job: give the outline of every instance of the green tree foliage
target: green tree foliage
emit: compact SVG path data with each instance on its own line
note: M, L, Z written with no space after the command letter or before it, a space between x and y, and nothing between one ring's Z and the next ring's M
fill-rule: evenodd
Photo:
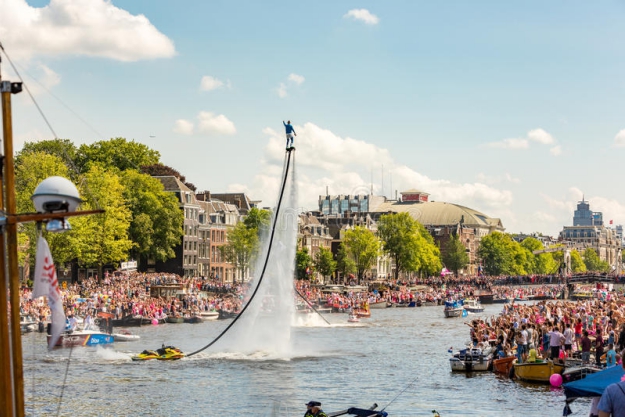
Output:
M50 176L60 176L69 179L69 171L63 161L57 155L33 150L26 152L22 152L16 160L15 173L16 204L18 213L35 212L31 197L39 183ZM35 224L31 223L20 224L18 240L22 243L19 247L19 256L23 264L28 259L30 264L34 265L36 249L37 235ZM69 237L67 233L50 233L46 235L54 261L59 265L72 259L74 253L68 242Z
M431 275L439 273L442 269L441 256L440 250L434 241L433 237L421 223L416 222L417 231L420 239L417 243L419 253L417 258L419 261L419 267L415 270L418 271L423 275Z
M331 250L324 247L319 247L319 251L315 254L314 265L315 269L324 277L324 282L326 277L330 276L336 269L337 263L334 259Z
M304 247L303 249L297 250L296 255L296 274L298 279L309 279L309 275L306 271L313 267L313 261L309 254L308 248Z
M394 213L383 215L379 218L377 234L382 243L382 250L390 255L395 265L395 280L399 277L400 272L416 271L420 267L420 262L418 258L419 250L418 246L420 241L416 221L409 214L405 213Z
M150 258L160 261L165 261L176 256L173 248L180 244L183 232L184 213L180 210L178 201L173 193L166 192L161 182L157 179L134 170L127 170L119 174L123 185L123 198L132 215L128 235L134 244L132 252L135 259Z
M142 172L152 176L173 176L177 178L182 182L189 188L194 191L196 191L196 186L191 183L186 181L186 177L178 171L171 167L160 163L145 165L141 166L141 170Z
M45 140L37 142L29 142L25 143L22 149L16 158L16 167L19 162L19 159L24 155L32 153L43 153L56 156L67 166L71 169L69 173L73 179L78 175L78 171L74 171L74 166L76 158L77 149L73 143L68 139L55 139L51 140Z
M76 229L71 235L71 245L76 249L76 255L79 265L87 267L98 266L98 279L102 278L102 266L111 263L115 264L127 259L129 251L133 245L132 241L128 238L128 231L132 219L132 215L123 198L124 187L121 183L119 176L99 166L95 165L86 173L81 194L85 200L82 205L82 210L104 209L106 213L99 215L74 217L72 221Z
M607 261L602 261L595 250L591 248L588 248L584 250L583 256L583 260L587 270L594 272L609 272L610 266Z
M104 141L100 141L88 145L84 144L79 147L76 156L76 164L82 172L87 172L92 164L97 164L108 169L115 168L121 171L132 169L139 171L142 166L152 165L159 163L160 153L143 144L134 141L129 141L121 137Z
M252 261L255 257L256 252L258 248L258 236L256 230L252 228L247 228L245 224L240 222L231 230L227 233L227 244L220 247L223 257L235 267L243 281L247 271L250 267Z
M572 250L570 254L571 256L571 269L572 273L577 273L586 272L587 269L581 254L576 250Z
M365 273L376 261L380 251L380 243L373 232L361 226L357 226L345 232L344 241L346 249L348 254L355 262L358 280L360 283L363 278Z
M254 229L260 238L269 228L271 221L271 212L267 210L260 209L256 207L252 207L249 211L243 222L248 229Z
M554 255L552 255L558 252L535 254L532 252L544 249L544 245L538 240L532 237L528 237L521 242L521 247L527 251L526 257L527 261L525 267L527 274L550 274L557 273L558 266L560 262L555 260Z
M344 283L346 277L350 274L357 272L355 261L349 257L345 246L343 242L341 242L338 249L336 258L337 264L337 271L342 275Z
M516 274L526 274L525 267L527 260L526 250L521 247L519 243L514 241L510 235L499 232L495 232L483 237L478 248L478 254L482 261L484 271L487 275Z
M457 276L459 271L465 268L469 264L470 260L469 256L467 253L466 248L457 235L452 235L445 246L445 250L442 255L442 260L445 266Z

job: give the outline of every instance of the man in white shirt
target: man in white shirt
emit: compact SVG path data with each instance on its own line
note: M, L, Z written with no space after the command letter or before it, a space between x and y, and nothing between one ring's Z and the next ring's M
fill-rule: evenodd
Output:
M570 323L566 323L566 328L563 335L564 337L564 348L566 353L570 356L572 353L572 345L575 335L573 329L571 329L571 327Z

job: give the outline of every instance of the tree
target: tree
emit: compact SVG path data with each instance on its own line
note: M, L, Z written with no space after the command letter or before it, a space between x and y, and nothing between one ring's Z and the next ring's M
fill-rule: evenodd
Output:
M173 193L166 192L161 182L157 179L134 170L127 170L120 173L121 181L124 187L123 192L123 198L131 212L131 221L128 231L129 238L135 243L132 252L135 259L149 258L159 261L164 261L175 257L174 248L180 244L183 232L184 213L180 210L178 201Z
M324 277L324 283L326 277L331 275L336 269L337 263L334 259L331 250L324 247L319 247L319 251L315 254L314 265L315 269Z
M508 235L496 231L488 235L484 236L481 240L478 250L478 254L482 261L484 272L488 275L494 276L504 274L511 274L514 270L514 255L511 249L511 244L512 240Z
M554 259L554 254L558 252L534 254L535 251L543 250L544 246L538 239L531 237L526 237L521 243L521 247L527 250L527 261L525 269L528 274L551 274L555 272L559 263Z
M608 272L610 268L608 262L601 260L595 250L591 248L588 248L584 250L583 256L583 260L587 270L595 272Z
M570 254L571 256L571 272L574 273L586 272L586 266L580 253L576 250L572 250Z
M16 159L15 174L16 204L18 213L35 212L31 197L39 183L50 176L60 176L69 179L69 170L61 158L53 154L34 150L21 153ZM22 243L19 247L19 256L23 266L28 259L30 264L34 265L37 237L36 225L32 223L19 224L19 238ZM69 243L69 233L49 233L46 237L48 241L53 259L58 264L63 264L73 258L74 253Z
M382 248L393 260L395 267L395 279L398 279L400 272L414 271L418 269L420 265L419 259L417 257L418 253L419 237L416 222L409 214L410 213L394 213L381 216L378 222L378 228L377 232L378 236L382 242Z
M470 260L466 250L466 248L457 235L452 235L445 246L445 250L442 255L442 259L445 266L457 276L459 271L465 268L469 264Z
M356 266L358 280L359 284L363 278L364 274L374 263L379 255L380 245L379 241L373 232L361 226L357 226L345 232L344 241L347 252L354 261Z
M84 180L81 184L82 188L81 194L85 200L81 206L83 210L104 209L105 213L100 215L75 217L72 221L76 228L75 233L71 233L71 245L76 251L76 255L79 265L87 267L92 266L98 266L98 279L102 279L102 270L104 265L112 263L116 264L126 259L134 243L127 238L132 215L125 203L123 196L124 189L119 177L114 173L105 171L102 167L95 165L84 175Z
M239 273L242 282L251 263L254 258L258 248L258 236L255 229L247 228L244 223L240 222L231 230L227 233L227 244L223 245L219 248L226 260L231 263Z
M129 141L124 138L119 137L105 141L101 141L88 145L84 144L79 147L76 156L76 162L81 172L87 172L92 164L97 164L110 169L114 167L121 171L132 169L139 171L142 166L151 165L159 163L160 156L159 152L150 148L146 145L134 141Z
M269 229L271 222L271 211L261 209L254 207L249 210L247 215L243 221L245 225L248 229L254 229L257 233L260 238L264 232L265 232Z
M55 139L51 140L46 140L35 142L26 142L16 158L16 167L19 163L19 161L22 156L32 153L44 153L58 157L66 166L74 170L75 168L77 149L75 145L68 139ZM68 173L74 177L75 177L80 173L77 171Z
M312 258L309 256L308 248L304 247L304 248L296 252L296 274L298 279L309 279L309 273L313 264Z
M182 182L189 188L194 191L196 191L196 186L191 183L186 181L186 177L172 167L158 163L141 166L141 171L149 175L154 176L173 176L177 178Z
M354 261L348 256L346 248L343 242L341 242L338 249L336 258L337 264L337 271L343 276L343 280L345 283L345 279L348 275L356 272L356 266Z

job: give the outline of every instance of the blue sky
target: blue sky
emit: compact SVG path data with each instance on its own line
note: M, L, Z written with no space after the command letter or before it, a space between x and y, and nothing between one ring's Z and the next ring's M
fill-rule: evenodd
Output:
M120 136L147 144L161 153L163 161L181 172L202 191L244 191L267 207L274 205L284 155L282 119L291 119L298 134L296 164L301 209L315 209L319 194L351 194L374 189L375 194L395 195L393 190L419 189L431 193L431 199L465 205L501 219L508 232L539 232L556 235L563 225L570 225L576 202L584 195L595 211L603 211L605 219L625 225L625 200L620 183L625 145L625 2L549 1L506 2L496 1L318 1L314 2L268 1L61 0L45 1L0 0L0 40L28 83L59 137L81 144ZM14 99L14 132L16 144L53 137L25 93ZM2 77L16 79L3 58ZM60 104L49 92L69 106L86 124Z

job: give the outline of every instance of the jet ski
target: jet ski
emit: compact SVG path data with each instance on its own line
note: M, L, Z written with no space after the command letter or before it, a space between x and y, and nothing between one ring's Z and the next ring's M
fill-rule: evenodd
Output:
M175 360L183 358L185 355L181 350L175 347L171 346L161 346L163 348L157 349L158 357L155 358L158 360Z
M130 358L134 361L141 361L155 359L159 357L158 353L152 350L144 350L144 351L137 355Z
M175 347L171 346L167 346L163 345L163 346L155 351L153 350L145 350L139 354L132 357L132 361L141 361L154 359L161 360L175 360L183 358L185 355L181 350Z

